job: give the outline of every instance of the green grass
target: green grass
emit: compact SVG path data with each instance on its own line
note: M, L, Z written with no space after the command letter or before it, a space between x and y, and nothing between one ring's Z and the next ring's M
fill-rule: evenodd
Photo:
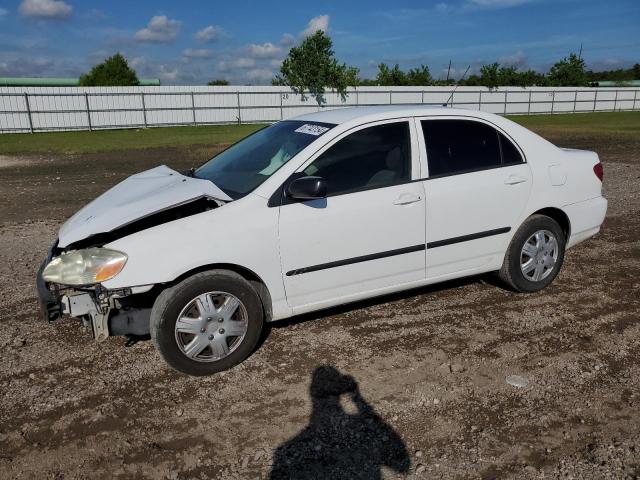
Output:
M605 112L589 113L542 115L510 116L508 118L534 131L547 133L552 132L559 134L565 133L587 135L631 135L640 136L640 111L632 112Z
M233 143L265 125L218 125L212 126L152 128L146 129L62 132L27 134L0 134L0 154L75 154L164 147L177 147L208 146ZM514 116L508 118L522 125L546 136L555 136L564 134L619 136L640 138L640 112L603 112L597 113Z
M140 129L61 132L54 132L27 134L0 134L0 154L78 154L110 151L166 147L178 147L234 143L265 125L227 125L172 127Z

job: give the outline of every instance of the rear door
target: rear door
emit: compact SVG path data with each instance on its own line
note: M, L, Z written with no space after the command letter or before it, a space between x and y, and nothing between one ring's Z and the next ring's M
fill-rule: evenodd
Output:
M279 229L281 261L287 300L296 313L364 296L425 279L425 198L422 182L412 181L421 178L414 119L402 119L369 124L347 132L326 147L299 169L297 175L321 176L326 180L328 189L327 198L301 202L284 201L280 208Z
M492 125L479 119L449 117L423 118L419 121L421 153L425 154L428 166L428 178L425 183L427 202L427 278L435 278L485 268L498 268L509 241L528 200L532 183L531 173L522 153L512 140Z

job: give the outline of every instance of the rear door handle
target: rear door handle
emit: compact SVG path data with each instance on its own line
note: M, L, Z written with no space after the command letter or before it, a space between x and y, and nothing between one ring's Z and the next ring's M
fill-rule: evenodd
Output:
M514 185L522 183L527 181L527 179L526 178L515 175L511 175L503 182L507 185Z
M417 202L421 200L421 196L411 193L403 193L392 203L395 205L405 205Z

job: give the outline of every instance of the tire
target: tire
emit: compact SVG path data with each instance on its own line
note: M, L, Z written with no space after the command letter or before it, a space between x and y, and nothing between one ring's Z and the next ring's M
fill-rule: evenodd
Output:
M506 252L503 264L499 274L500 279L512 289L518 292L532 293L541 290L549 285L558 274L562 266L564 259L566 239L562 229L556 221L549 217L535 214L531 216L522 224L513 237ZM551 237L555 238L557 246L556 250L551 249L552 244ZM526 242L528 244L526 254L524 250ZM538 235L542 234L542 242Z
M247 280L235 272L224 270L212 270L196 274L165 290L158 296L152 308L150 322L151 337L159 354L172 368L186 374L196 376L210 375L230 368L240 363L252 353L259 340L263 329L264 315L261 301L255 290Z

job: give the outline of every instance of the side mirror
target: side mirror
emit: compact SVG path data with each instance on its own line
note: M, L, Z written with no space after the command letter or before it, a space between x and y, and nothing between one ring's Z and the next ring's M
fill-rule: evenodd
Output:
M325 198L327 193L327 186L325 181L322 177L314 176L304 176L306 177L301 177L294 180L290 183L287 189L287 197L298 200L307 200Z

